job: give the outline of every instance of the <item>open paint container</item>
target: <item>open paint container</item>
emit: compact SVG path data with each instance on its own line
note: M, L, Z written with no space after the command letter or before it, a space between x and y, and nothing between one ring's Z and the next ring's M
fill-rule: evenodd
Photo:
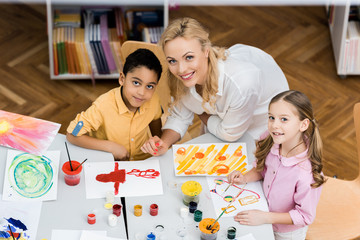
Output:
M195 181L188 181L184 183L183 183L181 188L183 195L183 203L188 207L190 202L194 202L198 203L199 201L199 194L201 193L202 189L202 187L200 183Z
M215 221L215 219L211 218L204 218L206 219L202 219L199 224L199 228L201 232L200 239L203 240L214 240L217 238L217 234L220 229L220 225L219 222L216 222L214 226L210 229L209 228Z

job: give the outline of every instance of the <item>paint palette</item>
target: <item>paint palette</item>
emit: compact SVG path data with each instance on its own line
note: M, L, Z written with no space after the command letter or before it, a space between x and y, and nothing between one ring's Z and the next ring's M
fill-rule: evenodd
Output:
M176 176L204 175L205 176L225 176L229 173L235 170L241 171L243 173L247 171L247 160L246 143L216 143L212 144L185 144L173 145L173 156L175 172Z

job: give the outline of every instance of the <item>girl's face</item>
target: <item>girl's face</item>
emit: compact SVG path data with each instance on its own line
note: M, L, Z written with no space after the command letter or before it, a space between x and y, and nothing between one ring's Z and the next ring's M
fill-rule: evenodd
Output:
M300 120L298 112L296 108L291 104L283 100L279 100L279 101L272 103L269 108L268 119L268 130L270 134L273 139L274 143L280 144L284 147L291 148L297 145L302 139L302 135L304 131L308 128L309 123L309 119Z
M147 101L150 100L155 91L158 80L156 72L147 68L147 67L142 66L133 69L127 73L126 78L123 73L120 74L119 83L123 86L122 91L122 97L125 104L129 110L133 112Z
M168 64L169 69L171 73L181 80L186 87L191 87L197 85L195 84L202 85L205 83L207 77L208 63L208 58L209 50L202 51L200 42L196 39L186 39L182 37L178 37L170 41L165 44L164 51Z

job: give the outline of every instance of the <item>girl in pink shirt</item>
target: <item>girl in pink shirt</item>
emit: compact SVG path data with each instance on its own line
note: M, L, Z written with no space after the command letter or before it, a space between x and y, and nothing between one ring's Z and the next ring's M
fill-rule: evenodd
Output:
M321 186L325 181L322 171L322 143L318 128L313 115L312 106L308 98L302 92L290 90L276 95L269 104L268 121L268 130L256 144L257 147L255 153L256 160L255 167L244 175L237 171L230 173L227 178L230 183L241 184L254 181L263 180L263 189L269 205L269 212L257 210L241 211L233 218L241 224L248 225L273 224L275 239L305 239L308 225L315 219L316 209L320 196Z

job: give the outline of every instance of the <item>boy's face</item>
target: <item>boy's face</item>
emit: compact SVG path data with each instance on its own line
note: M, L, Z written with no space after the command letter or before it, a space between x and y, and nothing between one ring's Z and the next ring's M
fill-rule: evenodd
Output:
M123 85L122 95L124 102L130 111L134 112L134 111L151 98L154 92L158 81L158 77L155 71L151 70L143 66L135 68L127 73L126 78L123 73L120 74L119 83L122 87Z

